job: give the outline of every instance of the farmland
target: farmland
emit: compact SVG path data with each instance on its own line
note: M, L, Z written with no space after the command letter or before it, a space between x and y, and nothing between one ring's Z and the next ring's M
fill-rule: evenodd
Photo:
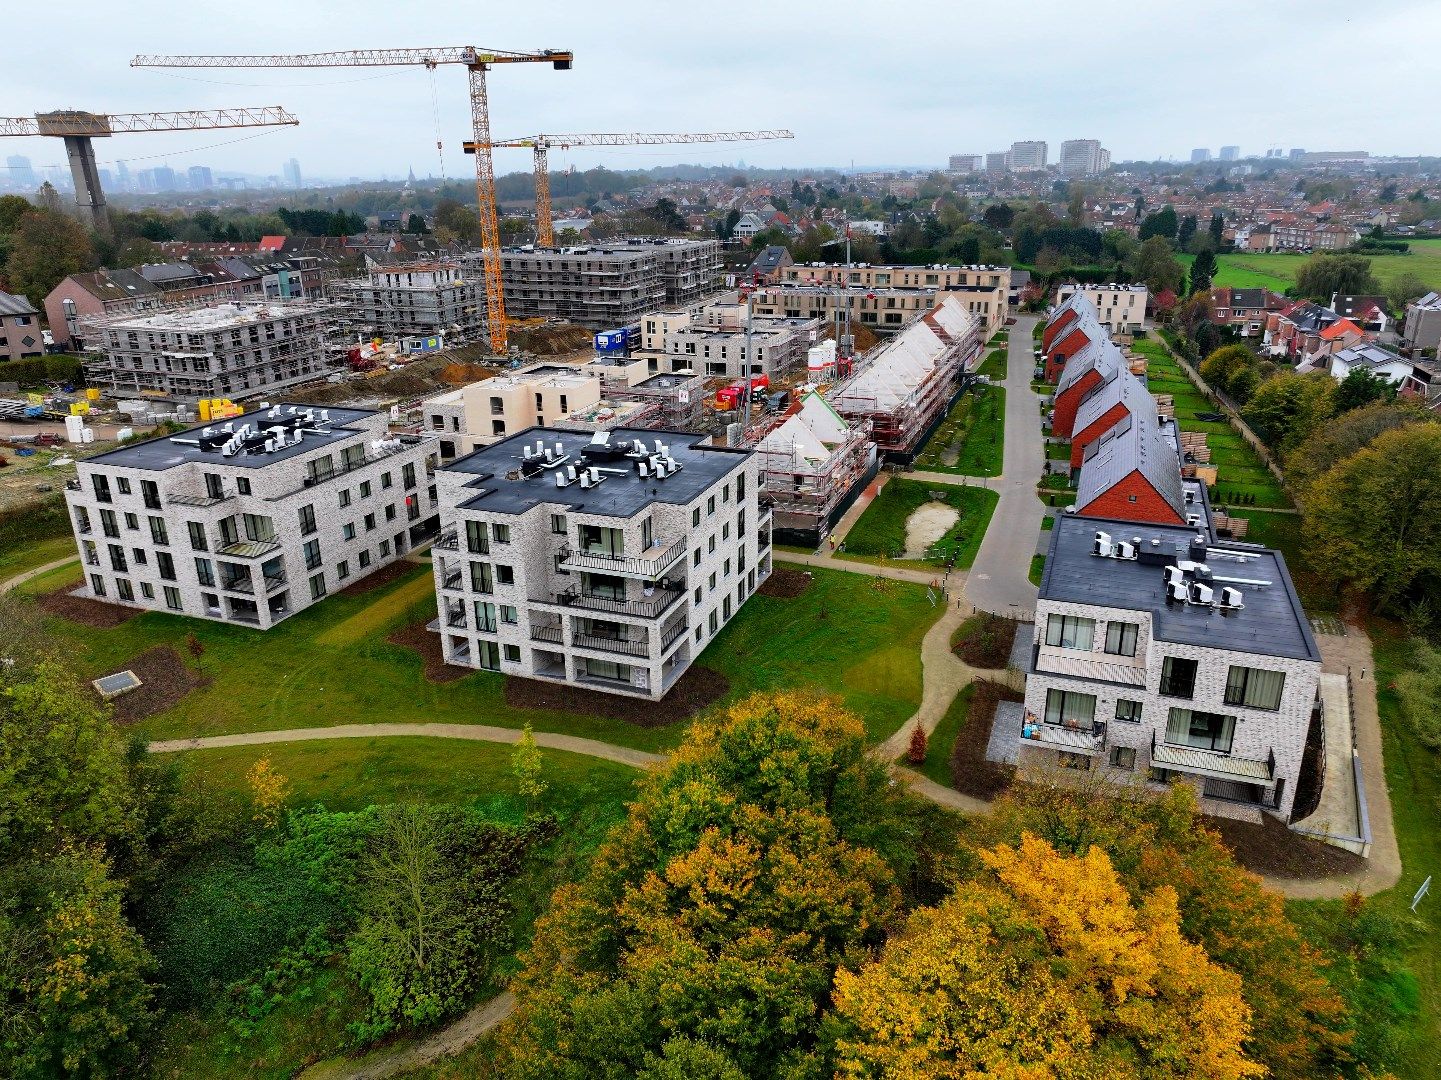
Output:
M1245 288L1265 287L1281 293L1293 285L1300 268L1309 256L1301 253L1232 253L1217 255L1218 271L1213 283L1218 286ZM1368 255L1372 271L1386 288L1401 274L1417 274L1431 289L1441 289L1441 239L1409 240L1411 251L1402 255ZM1195 256L1181 254L1179 258L1188 269Z

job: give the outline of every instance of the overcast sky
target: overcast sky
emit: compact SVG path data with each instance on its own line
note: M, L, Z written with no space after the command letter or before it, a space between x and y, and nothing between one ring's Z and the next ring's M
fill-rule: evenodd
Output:
M1362 149L1384 154L1441 153L1433 109L1441 86L1441 4L1435 0L1355 2L1268 0L1080 4L1047 0L981 5L950 0L826 0L812 4L545 0L500 4L447 0L260 0L122 5L110 0L72 0L52 18L32 17L11 37L0 72L0 113L21 115L65 106L110 112L283 104L301 119L297 128L121 136L96 143L101 164L124 157L133 170L161 163L271 174L293 155L307 177L438 175L437 120L449 177L470 172L459 145L468 134L468 106L462 69L203 70L131 69L134 53L256 53L463 44L502 49L569 48L577 55L573 71L519 64L490 74L492 132L497 139L543 132L736 130L786 126L796 133L792 142L552 152L552 167L636 167L683 162L804 166L943 166L949 153L1000 150L1016 139L1045 138L1053 161L1063 138L1099 137L1117 160L1189 155L1191 147ZM38 166L65 160L58 139L5 139L0 154L28 154ZM500 151L497 172L528 168L525 151Z

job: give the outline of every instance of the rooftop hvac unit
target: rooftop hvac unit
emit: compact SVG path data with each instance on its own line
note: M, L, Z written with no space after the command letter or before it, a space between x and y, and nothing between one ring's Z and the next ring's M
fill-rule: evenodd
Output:
M1219 605L1223 610L1239 610L1244 607L1241 591L1232 587L1226 587L1221 590Z
M566 475L562 472L558 471L555 473L556 485L559 488L564 488L568 483Z
M638 472L641 478L649 478L650 472L648 464L644 460L637 463Z
M593 486L594 481L592 480L590 470L583 470L580 474L580 483L583 489L587 489Z
M568 483L575 482L578 478L578 472L576 466L572 464L565 467L565 473Z
M1193 585L1192 590L1193 594L1192 603L1199 605L1209 606L1213 603L1214 591L1210 586L1198 582Z
M1113 557L1126 560L1136 560L1137 554L1135 545L1129 542L1121 541L1115 545Z
M1166 590L1166 597L1168 602L1186 603L1189 598L1187 585L1183 582L1167 583Z
M1098 530L1095 535L1093 546L1093 555L1108 557L1112 554L1112 543L1110 535L1103 531Z
M1180 585L1184 585L1185 580L1183 571L1178 566L1168 566L1164 568L1165 582L1167 586Z

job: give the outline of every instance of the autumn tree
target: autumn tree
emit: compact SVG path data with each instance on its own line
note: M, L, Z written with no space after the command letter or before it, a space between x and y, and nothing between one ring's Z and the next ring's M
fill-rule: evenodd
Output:
M1341 413L1312 434L1293 455L1287 466L1287 480L1304 491L1319 477L1348 457L1365 447L1384 432L1416 423L1436 421L1434 417L1421 403L1401 399L1393 401L1374 403Z
M979 852L985 870L936 908L919 910L874 965L836 973L835 1001L843 1033L838 1042L839 1076L963 1076L990 1074L1053 1076L1124 1075L1222 1080L1264 1076L1266 1070L1243 1053L1251 1019L1238 976L1211 962L1203 949L1182 935L1174 889L1162 885L1133 902L1104 852L1095 846L1082 855L1064 855L1034 835L1024 834L1017 846L1002 846Z
M74 219L60 211L35 208L20 217L12 237L10 253L6 268L10 291L27 295L37 306L66 276L94 269L96 264L94 250L86 232Z
M1302 374L1284 372L1272 376L1257 387L1242 411L1243 418L1261 440L1274 450L1283 460L1335 414L1336 381L1326 372L1315 371Z
M272 767L268 756L261 756L246 774L246 782L251 793L252 809L252 821L267 829L273 829L279 824L288 788L287 779Z
M1398 611L1405 602L1433 597L1441 564L1441 425L1423 422L1387 431L1312 482L1303 508L1303 527L1312 566L1336 585L1348 584L1380 610Z
M502 1039L514 1077L621 1078L652 1068L670 1038L708 1045L706 1076L817 1077L830 1074L823 1031L835 970L860 965L898 917L898 879L912 879L917 849L932 845L913 810L913 800L891 786L884 767L867 757L863 726L830 700L797 694L751 697L733 706L717 725L694 729L663 769L649 777L626 821L611 834L580 883L560 889L539 923L521 975L513 983L520 1006Z
M511 769L517 783L517 788L522 797L529 803L533 803L545 790L548 784L542 779L543 763L531 725L527 722L511 754Z
M1260 381L1260 361L1255 352L1245 345L1233 344L1218 348L1209 353L1201 363L1198 370L1203 380L1212 387L1226 394L1242 406L1246 403Z

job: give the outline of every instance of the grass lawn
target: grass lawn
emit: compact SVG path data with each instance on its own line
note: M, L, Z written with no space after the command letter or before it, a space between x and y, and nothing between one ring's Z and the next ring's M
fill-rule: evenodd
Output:
M971 476L998 476L1003 466L1006 391L1003 386L977 386L962 395L922 448L915 461L915 468L925 471L949 472Z
M969 568L972 564L999 497L997 493L985 488L942 485L897 477L889 481L846 535L843 557L873 562L894 562L923 568L944 565L953 557L958 568ZM958 520L931 549L928 559L904 559L907 521L917 508L931 501L938 492L940 499L960 512Z
M1046 561L1046 556L1037 554L1032 556L1028 573L1028 577L1032 584L1039 586Z
M83 675L93 677L118 670L142 650L167 644L185 656L185 635L193 633L206 647L202 663L215 682L137 726L143 736L158 739L353 723L402 722L478 723L517 728L529 720L537 730L569 733L652 751L665 751L680 742L686 725L646 729L603 715L585 715L549 710L516 710L505 704L502 675L480 671L445 685L426 681L417 654L385 642L391 630L435 614L428 567L416 567L413 573L366 595L335 595L264 632L226 624L147 612L112 630L99 630L56 619L46 622L63 646L70 646ZM858 703L879 702L877 723L892 729L919 704L919 640L936 616L921 587L898 583L882 601L866 575L816 569L816 583L800 597L788 600L757 596L748 601L700 660L731 678L734 696L757 688L811 686L837 691ZM59 569L21 587L36 594L56 588L77 577L74 568ZM895 653L908 651L914 671L901 680L889 675L904 664ZM997 496L986 491L985 521Z
M978 370L978 374L997 382L1005 380L1007 373L1007 350L1004 346L991 351L984 362Z
M1054 529L1055 519L1054 517L1048 514L1043 519L1041 527L1042 531L1050 531Z
M1045 447L1047 460L1069 460L1071 456L1071 447L1069 443L1065 442L1046 442Z
M1309 256L1297 253L1239 253L1220 254L1217 258L1218 269L1214 285L1244 288L1263 287L1282 292L1294 284L1300 268ZM1365 255L1371 261L1371 269L1381 282L1383 289L1401 274L1412 273L1417 275L1432 289L1441 289L1441 239L1409 240L1410 252L1400 255ZM1189 269L1194 256L1180 254L1179 259Z
M41 565L63 558L69 557L79 561L74 538L67 536L32 541L7 549L0 548L0 583Z
M1038 341L1041 339L1044 333L1046 322L1044 319L1038 319L1033 326L1032 334L1033 340Z
M967 716L974 685L968 683L957 694L932 733L928 741L925 762L916 768L932 781L947 788L952 787L949 760L956 737ZM910 764L902 757L903 764Z

